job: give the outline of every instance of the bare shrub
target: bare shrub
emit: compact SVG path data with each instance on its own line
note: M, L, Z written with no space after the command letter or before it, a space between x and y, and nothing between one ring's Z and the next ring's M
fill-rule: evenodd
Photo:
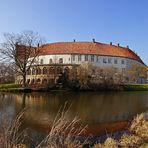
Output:
M15 119L12 122L8 114L6 113L2 114L0 119L1 124L0 129L0 147L5 148L12 148L16 147L20 144L22 145L23 141L24 143L25 135L25 130L20 130L22 124L22 120L24 113L24 111L21 112L21 113L17 115Z
M147 148L148 146L148 122L145 117L145 114L143 113L139 115L138 114L135 118L131 123L131 125L129 129L129 132L130 130L131 134L125 134L120 138L121 139L117 141L111 138L107 138L105 142L103 144L99 143L94 145L94 148L116 148L120 147L127 148Z
M134 135L123 135L120 140L119 143L120 141L120 146L123 147L131 147L138 148L142 143L143 145L143 141L142 138L139 137Z
M94 145L94 148L118 148L118 142L115 140L111 138L107 138L105 142L103 143L105 144L98 144Z
M138 136L142 138L146 141L148 142L148 122L145 118L144 112L143 114L137 115L137 117L135 117L135 118L132 122L131 124L130 131L134 133Z
M82 148L83 146L87 141L87 140L82 143L77 139L79 135L80 135L85 132L86 126L84 127L78 125L79 120L78 120L76 116L72 121L68 121L67 118L68 109L66 112L65 109L66 105L63 110L61 112L59 111L53 123L50 131L46 138L35 148L49 147L48 148Z

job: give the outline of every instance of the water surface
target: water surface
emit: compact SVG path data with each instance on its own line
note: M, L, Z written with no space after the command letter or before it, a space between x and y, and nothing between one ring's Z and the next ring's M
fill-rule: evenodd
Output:
M124 121L131 119L137 114L144 112L148 110L148 91L141 91L137 92L80 92L82 93L74 92L60 92L36 93L38 92L23 94L25 93L0 93L0 113L9 112L9 118L11 119L15 118L16 114L26 107L26 111L24 119L25 123L25 127L29 128L37 132L44 132L48 131L49 125L52 123L60 108L64 106L67 101L67 108L70 106L68 113L67 118L70 122L76 115L80 120L81 118L81 123L85 125L87 124L89 128L88 129L88 134L92 133L95 135L102 133L108 129L112 128L116 130L116 128L119 124L125 126Z

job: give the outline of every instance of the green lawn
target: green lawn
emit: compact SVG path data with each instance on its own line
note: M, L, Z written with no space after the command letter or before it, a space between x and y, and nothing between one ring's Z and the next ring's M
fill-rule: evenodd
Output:
M124 90L135 91L148 91L148 84L128 84L124 86Z
M21 84L17 84L11 83L13 84L0 84L0 89L7 89L16 88L20 88L21 86Z

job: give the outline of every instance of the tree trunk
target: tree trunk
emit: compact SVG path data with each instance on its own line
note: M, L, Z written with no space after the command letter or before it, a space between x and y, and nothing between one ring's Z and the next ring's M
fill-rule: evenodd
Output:
M23 74L23 86L25 89L26 85L26 74Z

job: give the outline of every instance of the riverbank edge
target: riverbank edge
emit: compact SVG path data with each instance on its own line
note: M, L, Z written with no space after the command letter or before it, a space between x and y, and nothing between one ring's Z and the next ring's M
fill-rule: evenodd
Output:
M103 88L99 89L95 89L97 90L91 89L77 89L61 88L63 89L59 88L61 89L54 87L55 88L42 87L34 88L28 87L24 88L20 86L22 85L17 85L16 83L17 88L16 86L16 89L14 84L10 85L12 84L7 84L2 87L0 85L0 92L43 92L58 91L60 92L65 91L77 91L81 92L90 91L148 91L148 84L126 84L119 87L121 88L109 88L105 89L107 88L101 89Z
M127 84L123 86L123 90L128 91L148 91L148 84Z

